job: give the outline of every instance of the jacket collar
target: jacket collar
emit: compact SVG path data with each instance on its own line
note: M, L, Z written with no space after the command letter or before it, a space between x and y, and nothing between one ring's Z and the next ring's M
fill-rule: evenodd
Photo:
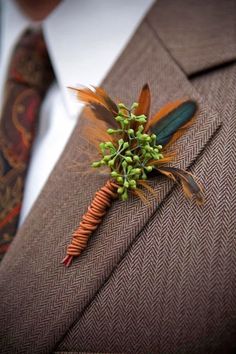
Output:
M165 0L158 0L154 6L148 17L148 22L156 34L161 39L163 44L174 59L186 74L190 76L199 73L203 71L212 69L222 65L236 60L236 2L232 0L218 1L217 3L213 0L207 1L201 0L195 1L175 0L177 1Z
M175 187L170 181L160 177L153 179L152 183L157 193L156 197L150 195L147 206L135 198L126 203L116 200L103 221L102 225L93 235L86 250L68 269L60 264L73 231L77 226L83 214L86 210L96 190L102 186L105 181L103 176L90 175L89 177L72 171L71 166L76 161L81 165L84 161L83 151L90 147L80 136L81 129L86 128L86 118L82 116L62 156L30 214L16 236L11 248L0 266L0 294L2 299L8 299L10 306L4 306L4 301L0 302L2 317L3 338L14 333L14 338L25 353L30 352L38 353L51 351L66 331L79 317L119 264L148 221ZM192 165L221 124L221 115L212 109L210 103L198 94L186 76L167 51L146 19L145 19L105 80L103 85L113 97L125 98L128 103L133 102L144 82L149 82L153 94L152 105L154 110L171 100L187 96L198 101L200 109L195 123L177 143L179 154L176 166L186 169Z

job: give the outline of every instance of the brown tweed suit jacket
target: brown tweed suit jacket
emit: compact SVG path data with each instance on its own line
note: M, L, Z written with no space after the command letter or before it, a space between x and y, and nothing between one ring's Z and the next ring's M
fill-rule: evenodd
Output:
M0 353L98 352L103 353L231 353L236 352L236 190L235 186L236 162L236 0L158 0L144 20L105 80L103 85L113 96L123 98L129 103L135 99L142 85L149 81L153 95L153 111L170 100L185 96L196 99L201 109L193 126L177 143L179 154L175 165L192 171L204 186L206 201L203 207L199 207L185 199L179 187L161 177L153 178L152 183L157 193L157 197L150 195L150 205L133 198L128 203L115 201L104 221L92 238L86 251L67 269L60 264L72 233L86 209L94 193L104 182L104 176L92 176L88 178L71 170L71 163L78 158L78 148L85 143L80 139L81 129L87 122L82 115L61 158L27 219L19 231L0 267Z

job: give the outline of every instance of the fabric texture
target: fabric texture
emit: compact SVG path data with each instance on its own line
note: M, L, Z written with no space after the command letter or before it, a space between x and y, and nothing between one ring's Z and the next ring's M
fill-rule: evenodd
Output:
M6 94L0 122L0 259L4 256L16 232L23 195L24 184L32 146L38 121L38 117L40 105L47 90L53 79L53 72L43 38L42 33L37 31L26 30L19 40L12 54L5 90Z
M193 85L207 100L211 98L212 106L222 113L225 123L216 133L190 170L204 183L206 201L204 206L200 207L185 201L180 188L176 188L155 213L138 236L128 252L82 315L72 326L56 350L72 350L78 348L82 350L137 353L235 353L236 345L235 301L236 297L235 285L236 203L235 173L236 169L234 154L236 138L236 101L232 105L231 97L236 94L236 64L219 71L213 72L193 80Z
M236 283L235 226L236 215L235 162L236 122L236 67L229 58L223 41L215 49L215 56L219 57L219 49L226 54L221 54L221 67L209 66L211 54L203 60L201 51L193 69L188 64L188 77L183 69L193 58L186 56L185 46L197 46L201 42L210 48L212 43L211 31L220 32L236 19L232 14L233 1L220 1L216 3L226 15L216 22L204 9L205 3L211 4L215 2L177 0L175 11L169 12L172 1L158 0L137 31L103 83L103 87L114 97L118 97L127 104L135 100L144 82L149 82L153 94L152 107L154 112L165 103L180 97L188 97L197 101L199 108L195 123L176 144L178 155L174 166L192 171L204 186L206 200L204 206L200 207L186 200L179 187L162 177L154 178L151 182L157 194L149 196L149 205L133 197L126 203L115 201L101 225L93 235L86 250L68 269L60 264L73 231L78 225L96 190L104 184L105 175L85 174L83 167L86 162L88 149L92 154L91 146L83 137L83 131L86 127L86 117L82 115L62 156L30 214L13 241L9 251L0 264L0 348L3 353L49 353L53 352L126 353L188 354L234 353L236 345ZM187 20L183 37L193 30L199 41L185 42L185 36L178 44L183 55L176 60L175 52L159 37L160 29L156 26L159 7L163 17L162 22L169 21L174 39L176 27L184 25L183 19L178 16L179 10L189 13L194 4L193 21L199 25L193 28ZM207 27L201 26L203 18Z

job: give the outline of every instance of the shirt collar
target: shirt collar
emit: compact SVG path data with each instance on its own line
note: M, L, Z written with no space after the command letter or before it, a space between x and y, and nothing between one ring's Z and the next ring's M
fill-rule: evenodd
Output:
M100 1L94 0L64 0L57 7L41 24L37 23L33 23L22 14L13 0L5 2L6 8L4 12L3 24L3 49L2 53L4 53L4 43L10 42L13 46L19 35L26 28L30 26L37 26L41 25L59 87L63 95L64 102L69 115L73 117L77 115L80 109L79 105L67 86L90 85L99 86L125 47L149 9L155 0L104 0Z

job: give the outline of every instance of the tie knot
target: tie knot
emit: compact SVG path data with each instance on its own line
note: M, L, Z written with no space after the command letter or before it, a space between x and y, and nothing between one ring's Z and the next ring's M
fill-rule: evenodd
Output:
M8 79L27 85L31 87L34 87L43 92L46 91L52 80L54 76L53 71L47 49L42 32L43 31L27 29L22 35L16 45L13 52L10 64L9 70L9 74Z

